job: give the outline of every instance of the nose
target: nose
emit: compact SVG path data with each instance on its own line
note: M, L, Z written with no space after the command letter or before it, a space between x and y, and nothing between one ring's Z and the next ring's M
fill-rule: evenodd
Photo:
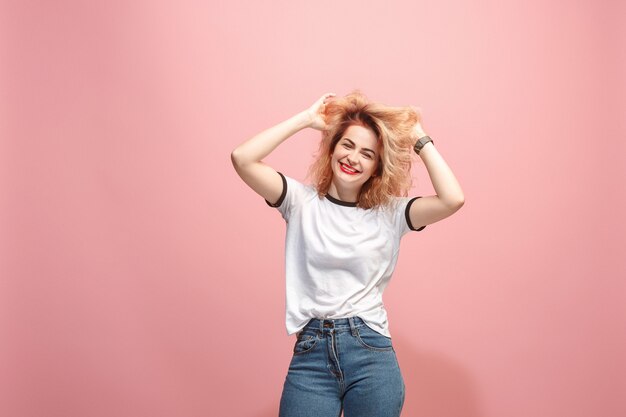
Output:
M347 154L347 159L350 164L353 165L355 164L358 158L358 154L357 152L353 152L348 155Z

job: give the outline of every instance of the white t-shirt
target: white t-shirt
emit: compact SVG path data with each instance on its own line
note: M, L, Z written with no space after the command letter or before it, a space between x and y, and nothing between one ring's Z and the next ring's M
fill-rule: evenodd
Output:
M396 197L389 208L365 209L356 207L356 203L349 203L335 199L330 195L320 199L315 188L279 173L283 180L283 193L276 204L267 204L278 209L287 224L285 248L286 283L286 328L289 335L296 333L304 327L311 318L343 318L358 315L373 329L390 338L387 316L382 299L383 293L390 280L397 261L401 237L411 230L422 230L425 226L414 229L407 214L411 203L419 197Z

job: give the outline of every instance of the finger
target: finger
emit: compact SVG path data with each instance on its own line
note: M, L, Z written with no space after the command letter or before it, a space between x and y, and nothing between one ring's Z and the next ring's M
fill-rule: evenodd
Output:
M323 98L322 102L324 103L329 99L332 97L336 96L336 94L334 93L329 93L325 94L322 98Z

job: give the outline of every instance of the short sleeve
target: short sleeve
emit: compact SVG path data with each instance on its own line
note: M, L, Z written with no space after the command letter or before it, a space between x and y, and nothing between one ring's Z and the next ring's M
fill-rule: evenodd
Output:
M271 207L277 208L285 220L288 220L294 208L304 200L306 196L314 192L308 187L294 179L284 175L280 172L277 173L282 177L283 189L281 194L277 202L273 204L266 200L266 203Z
M287 182L285 177L282 173L278 172L277 172L280 176L282 180L282 191L280 196L277 202L273 204L274 203L271 203L267 200L265 200L267 204L271 207L277 208L280 207L286 196L287 188Z
M399 198L396 208L395 215L395 222L399 232L401 236L411 231L419 231L423 230L427 226L413 225L411 222L409 214L411 206L415 200L422 197L418 196L416 197L409 197Z

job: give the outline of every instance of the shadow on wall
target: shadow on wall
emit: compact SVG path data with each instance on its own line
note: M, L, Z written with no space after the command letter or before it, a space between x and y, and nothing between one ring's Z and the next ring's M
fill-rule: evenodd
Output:
M482 417L475 388L470 375L459 363L439 353L416 349L409 340L396 335L393 342L406 386L406 397L402 412L402 417ZM254 417L277 417L280 398L276 398L273 408L258 412Z
M400 366L406 384L406 397L402 413L402 417L416 417L420 416L437 417L481 417L475 385L468 371L458 362L435 351L429 351L415 348L412 342L400 336L394 336L394 344Z

